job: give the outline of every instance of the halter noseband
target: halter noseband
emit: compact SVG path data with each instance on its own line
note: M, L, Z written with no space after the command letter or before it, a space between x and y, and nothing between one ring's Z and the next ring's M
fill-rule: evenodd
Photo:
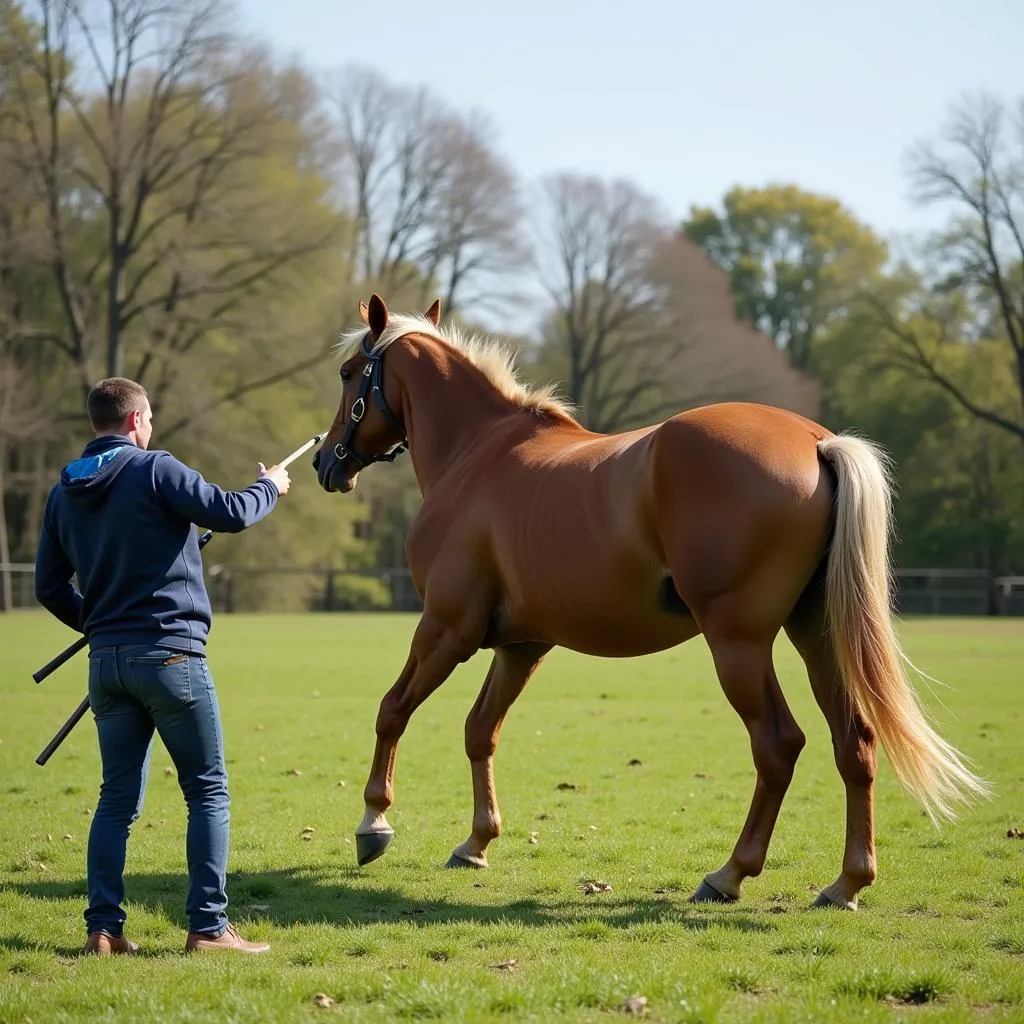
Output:
M384 350L373 351L367 347L368 333L360 342L360 352L368 362L362 372L359 392L350 412L341 441L335 445L334 453L339 462L351 458L361 469L376 462L392 462L408 448L405 427L389 408L384 395L382 383L383 359ZM402 440L384 453L376 455L365 455L352 447L351 442L356 430L366 411L366 397L368 392L372 392L374 402L388 424L401 436Z

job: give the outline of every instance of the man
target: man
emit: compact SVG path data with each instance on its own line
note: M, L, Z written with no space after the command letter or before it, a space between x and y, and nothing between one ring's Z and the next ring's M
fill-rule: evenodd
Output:
M204 651L212 616L194 524L218 532L239 532L266 517L291 484L286 469L259 465L259 479L243 490L226 493L164 451L147 451L152 433L152 413L146 389L129 379L111 378L99 382L88 394L87 411L95 435L78 459L66 465L47 499L36 560L37 599L58 619L89 636L89 699L97 725L102 765L102 786L89 837L87 860L88 894L86 954L134 953L139 948L124 936L124 869L129 829L141 812L155 727L173 760L188 809L186 851L189 877L187 950L233 950L261 954L270 946L246 942L228 921L225 886L229 831L229 799L218 702ZM77 572L80 594L70 583Z

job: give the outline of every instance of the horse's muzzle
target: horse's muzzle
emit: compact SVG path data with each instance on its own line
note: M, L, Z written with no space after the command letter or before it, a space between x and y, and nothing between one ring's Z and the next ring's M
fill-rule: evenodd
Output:
M318 481L323 489L329 493L348 493L355 487L356 466L348 464L348 460L339 460L332 447L325 446L317 451L313 459L313 467L317 474Z

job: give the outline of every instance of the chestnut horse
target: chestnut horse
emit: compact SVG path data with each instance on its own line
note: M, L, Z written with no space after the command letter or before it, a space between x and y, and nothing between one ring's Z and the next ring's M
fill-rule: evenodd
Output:
M474 799L471 836L453 851L448 866L487 867L487 846L502 830L492 770L502 720L548 651L556 645L595 656L626 657L664 650L703 633L725 695L748 729L757 782L747 817L728 862L707 875L691 900L733 902L744 879L761 873L775 823L805 739L785 700L772 663L773 640L784 628L805 663L813 693L830 727L836 764L846 790L846 837L841 873L814 904L856 909L859 891L877 877L872 823L877 738L901 781L933 815L953 816L955 803L987 792L987 784L966 768L958 752L931 727L906 673L889 603L891 499L887 460L874 445L775 407L727 402L688 411L654 425L611 436L590 432L548 390L534 391L517 382L510 355L498 345L439 328L439 302L423 316L394 315L376 294L360 310L366 326L341 338L341 406L313 464L327 492L350 492L362 467L409 450L424 501L406 539L409 568L424 606L404 669L379 706L374 757L364 793L366 813L356 833L359 864L376 859L394 838L385 815L393 800L392 778L398 742L416 708L477 650L493 649L493 660L464 728Z

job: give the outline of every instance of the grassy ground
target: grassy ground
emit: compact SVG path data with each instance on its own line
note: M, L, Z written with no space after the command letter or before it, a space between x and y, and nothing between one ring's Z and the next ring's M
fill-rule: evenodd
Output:
M825 728L793 649L780 639L776 661L787 697L809 740L787 799L763 876L747 882L741 903L723 908L685 902L703 874L726 859L746 812L753 780L746 733L721 694L702 640L653 658L613 662L554 652L509 716L497 758L497 783L506 832L492 847L489 872L445 872L440 866L468 833L472 804L461 727L487 666L482 654L459 671L415 716L399 751L392 822L397 839L385 859L358 870L353 849L378 700L403 663L414 618L390 616L220 617L210 651L225 723L233 804L230 912L246 935L273 943L267 958L185 958L184 807L162 745L154 751L147 805L129 844L129 933L147 953L139 959L82 959L85 843L97 789L98 760L90 717L43 769L32 760L83 694L84 654L37 688L29 674L65 645L71 634L40 615L0 617L0 1022L103 1019L140 1021L599 1020L617 1019L629 996L646 996L646 1017L657 1021L967 1019L1024 1020L1024 840L1007 837L1008 828L1024 828L1024 622L919 621L904 627L912 658L949 686L926 697L946 733L997 786L996 798L937 831L898 786L883 759L877 797L879 881L862 895L859 914L809 910L815 887L833 881L841 861L844 803ZM612 890L585 895L579 883L597 879ZM326 1009L314 1004L319 992L335 1002Z

